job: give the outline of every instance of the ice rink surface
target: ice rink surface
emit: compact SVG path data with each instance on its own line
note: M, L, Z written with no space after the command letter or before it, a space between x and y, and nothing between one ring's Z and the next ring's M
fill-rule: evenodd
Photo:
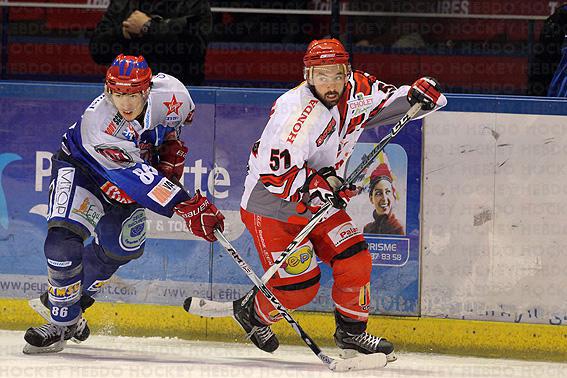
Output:
M23 331L0 331L0 377L77 377L177 377L244 377L248 378L263 377L269 378L286 377L382 377L431 377L471 378L482 377L543 377L548 378L567 377L567 363L552 363L461 357L427 354L399 353L397 361L380 370L339 373L329 371L306 346L281 346L275 354L268 354L256 349L252 344L222 343L191 341L177 339L92 336L84 343L79 345L69 342L65 350L54 355L22 355ZM333 356L334 350L327 348L326 352Z

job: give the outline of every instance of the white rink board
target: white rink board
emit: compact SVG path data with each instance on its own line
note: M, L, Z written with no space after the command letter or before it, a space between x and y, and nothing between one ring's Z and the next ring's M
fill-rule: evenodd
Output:
M378 370L337 373L329 371L306 346L282 346L273 354L262 352L251 345L190 341L176 339L93 336L81 345L70 344L63 352L53 355L23 355L20 350L23 346L23 331L0 331L0 377L55 377L59 378L106 377L158 377L162 378L205 377L257 378L270 377L307 377L311 378L330 377L375 377L388 378L399 377L412 378L416 377L455 378L518 377L567 377L567 364L448 356L444 355L400 353L398 361ZM329 348L328 353L333 354L333 350Z
M484 113L438 112L428 117L424 127L424 183L422 236L422 315L454 318L549 324L567 324L567 275L565 271L567 264L567 183L567 122L565 116L524 115Z

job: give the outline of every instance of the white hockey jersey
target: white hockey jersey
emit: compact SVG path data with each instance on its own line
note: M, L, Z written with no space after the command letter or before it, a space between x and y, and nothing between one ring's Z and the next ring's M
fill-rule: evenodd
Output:
M254 144L248 163L248 170L241 207L250 212L287 222L291 216L297 216L296 203L300 198L299 190L306 181L309 169L314 170L331 166L335 168L340 176L344 176L345 164L352 153L356 143L365 127L394 124L409 110L410 106L406 98L409 86L394 87L379 81L371 75L355 70L350 76L343 95L337 106L329 109L315 97L305 82L280 96L275 102L271 110L270 118L259 140ZM441 94L435 110L446 105L446 98ZM421 118L430 112L422 111L415 118Z
M86 110L79 121L70 127L63 137L62 150L67 157L93 178L109 198L124 203L135 202L157 213L168 216L173 215L173 206L184 200L189 199L189 195L169 181L141 157L140 144L150 144L157 147L173 134L176 139L184 122L192 116L195 106L185 86L179 80L169 75L160 73L152 78L152 84L142 125L137 121L127 122L120 114L104 93L95 99Z

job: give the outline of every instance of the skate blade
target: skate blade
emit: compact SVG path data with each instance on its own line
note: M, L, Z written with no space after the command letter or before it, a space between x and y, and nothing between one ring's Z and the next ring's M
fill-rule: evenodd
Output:
M355 350L351 349L340 349L339 352L339 356L343 359L348 359L355 358L360 356L364 356L366 355L362 354ZM386 355L387 362L389 363L393 362L397 360L397 355L396 357L395 352L389 353L391 354ZM379 353L382 354L384 353Z
M342 372L362 370L372 370L382 368L386 366L388 362L385 354L381 353L374 353L376 354L362 355L363 354L346 359L338 360L334 360L329 367L332 371Z
M55 353L60 352L63 350L66 344L66 341L60 341L46 347L37 347L27 343L26 344L23 349L23 353L28 355L37 354Z

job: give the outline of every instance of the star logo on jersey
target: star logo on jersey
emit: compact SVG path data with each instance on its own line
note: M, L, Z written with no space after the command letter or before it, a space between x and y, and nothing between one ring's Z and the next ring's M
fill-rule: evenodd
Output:
M168 101L162 103L169 109L166 115L167 116L173 113L179 115L179 109L183 104L183 102L178 102L175 96L176 95L172 95L172 99L168 103Z

